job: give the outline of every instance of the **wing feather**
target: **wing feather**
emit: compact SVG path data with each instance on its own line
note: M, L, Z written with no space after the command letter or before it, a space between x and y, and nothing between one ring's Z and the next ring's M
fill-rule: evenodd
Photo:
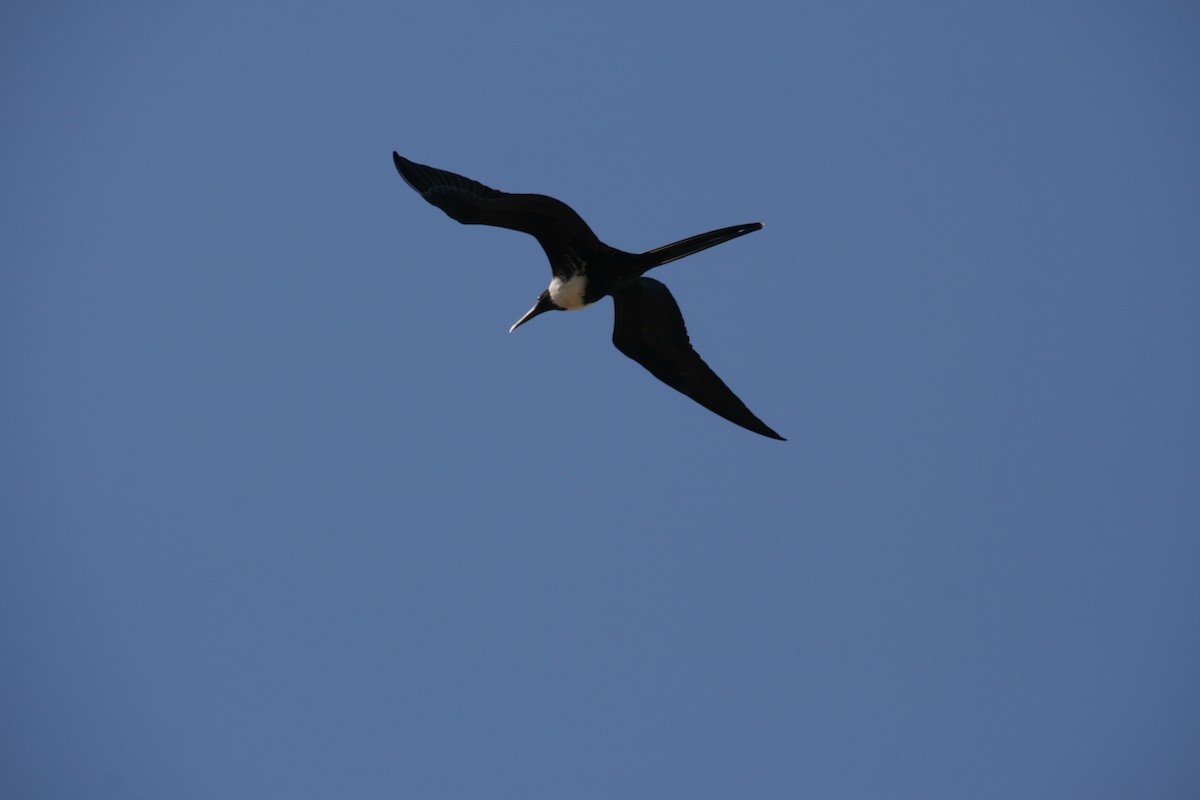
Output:
M405 181L427 201L460 223L492 225L531 234L539 241L556 271L572 271L572 265L618 252L602 243L582 218L568 205L552 197L536 194L516 194L503 192L455 173L416 163L393 153L396 168Z
M612 342L622 353L640 364L660 380L708 409L730 421L749 430L774 439L785 440L781 436L756 417L702 359L691 345L682 314L675 300L665 285L653 279L642 277L623 282L613 293L615 319Z

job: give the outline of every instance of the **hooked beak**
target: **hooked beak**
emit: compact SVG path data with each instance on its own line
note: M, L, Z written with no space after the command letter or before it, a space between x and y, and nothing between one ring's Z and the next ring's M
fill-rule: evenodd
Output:
M548 290L542 293L533 307L512 326L509 331L511 333L524 324L533 318L544 312L558 309L551 299Z

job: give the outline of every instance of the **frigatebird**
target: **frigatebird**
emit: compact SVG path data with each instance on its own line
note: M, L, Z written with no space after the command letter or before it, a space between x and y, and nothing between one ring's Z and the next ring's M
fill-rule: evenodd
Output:
M613 343L622 353L642 365L658 379L726 419L753 432L778 440L785 440L750 411L693 349L678 305L665 285L643 274L654 268L763 228L758 222L712 230L644 253L628 253L602 243L578 213L565 203L546 195L505 193L454 173L413 162L393 152L394 164L401 176L423 198L460 223L492 225L532 234L543 247L552 267L552 280L531 309L510 328L510 332L548 310L579 310L611 294L615 315Z

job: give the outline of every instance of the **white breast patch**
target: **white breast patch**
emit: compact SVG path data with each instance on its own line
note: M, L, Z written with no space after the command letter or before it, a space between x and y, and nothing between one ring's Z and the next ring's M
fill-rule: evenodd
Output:
M556 276L552 280L548 289L551 300L559 307L568 310L578 310L585 306L584 297L587 281L586 275L575 275L565 281Z

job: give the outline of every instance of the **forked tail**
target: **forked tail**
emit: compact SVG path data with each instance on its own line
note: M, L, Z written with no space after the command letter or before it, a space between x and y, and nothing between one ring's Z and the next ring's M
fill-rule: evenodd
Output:
M730 240L761 229L764 225L755 223L733 226L711 231L654 249L639 255L640 274L653 268L679 259Z

